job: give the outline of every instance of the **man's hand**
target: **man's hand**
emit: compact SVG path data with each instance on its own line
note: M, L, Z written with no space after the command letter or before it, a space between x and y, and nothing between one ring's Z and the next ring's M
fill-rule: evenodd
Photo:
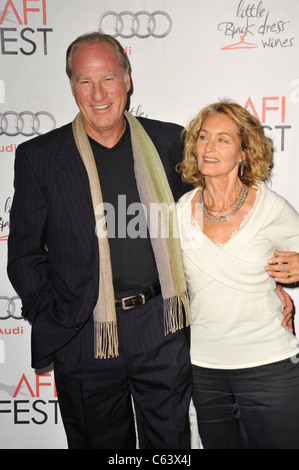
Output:
M284 308L283 313L284 320L283 321L283 326L288 328L293 334L294 332L293 317L293 302L290 296L284 291L283 287L278 285L277 287L277 291Z
M299 253L295 252L280 252L274 251L274 257L268 260L268 264L265 268L269 275L275 279L275 281L284 284L291 284L299 281Z

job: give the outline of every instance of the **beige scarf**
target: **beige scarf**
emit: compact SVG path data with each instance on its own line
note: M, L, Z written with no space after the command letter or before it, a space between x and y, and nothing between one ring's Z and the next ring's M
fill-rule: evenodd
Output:
M150 237L157 265L164 304L164 316L165 334L181 329L184 325L184 310L186 326L191 324L190 309L183 267L180 243L178 235L175 211L166 209L175 205L164 168L156 149L148 135L137 119L129 113L124 112L130 127L136 181L141 201L146 208L148 214L150 214L152 203L161 208L162 226L167 227L168 232L163 232L161 236ZM104 208L98 174L92 150L84 128L81 114L79 112L72 124L74 137L78 150L85 165L89 179L98 236L100 272L99 277L99 292L98 301L94 310L95 338L95 358L115 357L119 355L115 301L109 245L107 231L102 229L105 225ZM165 237L165 233L170 235Z

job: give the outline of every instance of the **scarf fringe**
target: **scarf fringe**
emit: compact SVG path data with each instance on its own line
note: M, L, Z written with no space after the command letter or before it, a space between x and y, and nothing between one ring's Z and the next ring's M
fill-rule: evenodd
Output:
M94 328L95 342L94 340L95 348L95 358L102 359L106 359L112 357L118 357L119 353L118 346L119 346L118 339L117 326L116 322L112 321L108 322L99 322L95 320L94 323Z
M187 291L167 299L164 299L164 334L172 333L187 326L191 325L191 315L189 303L189 299Z

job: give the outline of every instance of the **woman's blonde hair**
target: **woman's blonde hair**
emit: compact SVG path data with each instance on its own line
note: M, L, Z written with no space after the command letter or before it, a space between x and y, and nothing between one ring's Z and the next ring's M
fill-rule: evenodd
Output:
M263 181L269 180L273 164L273 145L271 140L264 135L263 129L259 121L252 114L236 103L227 101L221 101L204 107L189 124L183 132L185 143L184 154L184 158L179 166L184 180L185 181L195 186L205 187L205 182L204 175L198 170L196 144L204 119L210 115L216 113L221 113L231 118L237 127L241 143L241 148L246 154L243 166L243 171L239 173L239 177L242 182L249 186L255 185Z

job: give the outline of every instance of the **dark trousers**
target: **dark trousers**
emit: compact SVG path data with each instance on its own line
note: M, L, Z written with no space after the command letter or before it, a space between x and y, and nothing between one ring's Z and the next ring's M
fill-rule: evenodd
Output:
M125 311L118 307L117 314L119 341L119 357L106 359L94 359L94 334L92 318L72 341L56 353L54 364L55 377L61 413L67 435L69 448L91 448L114 449L136 448L135 424L132 403L133 398L137 422L139 447L155 449L177 449L190 448L190 436L188 411L191 397L192 375L189 353L189 349L184 329L165 337L163 323L163 302L161 296L156 296L144 304Z
M196 409L200 436L204 449L299 449L299 366L295 357L295 361L290 359L264 366L235 370L217 370L193 366L193 401Z

